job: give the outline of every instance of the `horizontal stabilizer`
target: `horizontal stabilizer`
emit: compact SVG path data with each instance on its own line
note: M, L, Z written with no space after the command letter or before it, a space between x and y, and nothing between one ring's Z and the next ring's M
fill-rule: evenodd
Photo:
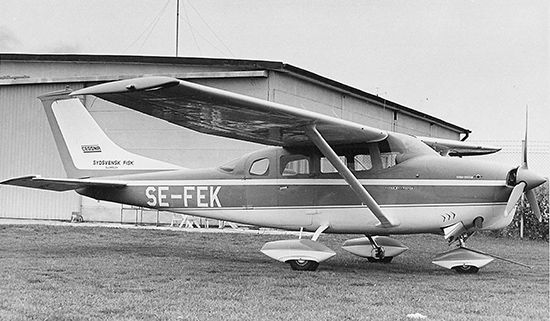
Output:
M66 179L44 178L40 176L25 176L2 181L0 184L39 189L62 192L61 191L75 190L87 187L124 187L127 185L122 182L114 181L91 179Z

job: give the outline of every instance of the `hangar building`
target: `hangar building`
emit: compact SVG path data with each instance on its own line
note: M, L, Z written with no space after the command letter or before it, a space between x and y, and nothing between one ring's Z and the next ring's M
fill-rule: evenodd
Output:
M0 54L0 132L1 136L0 163L0 180L36 173L45 177L66 177L38 95L68 87L74 90L104 82L151 75L168 76L198 83L350 120L386 130L457 140L471 131L442 120L297 67L283 62L229 59L98 55L8 54ZM135 153L191 168L216 166L260 147L260 145L200 134L98 99L86 99L86 106L94 118L113 141L123 148ZM51 219L68 220L73 212L80 212L87 221L136 221L138 213L127 213L118 205L107 204L82 197L74 192L60 193L5 186L0 189L0 218ZM167 221L157 213L144 215L142 211L140 221Z

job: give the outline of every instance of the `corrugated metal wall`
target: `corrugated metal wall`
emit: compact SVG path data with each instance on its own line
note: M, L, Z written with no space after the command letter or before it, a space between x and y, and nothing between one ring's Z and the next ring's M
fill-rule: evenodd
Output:
M65 84L38 84L36 85L22 85L0 86L0 136L3 141L0 153L0 180L31 174L39 174L45 177L66 177L62 164L41 103L36 97L44 93L65 88ZM7 218L33 218L56 219L70 219L72 211L79 211L80 197L74 192L59 193L6 186L1 186L0 191L0 217ZM72 88L77 89L79 85L75 84Z
M323 87L310 82L294 78L288 75L279 73L271 73L270 78L271 100L280 103L317 112L355 122L386 130L415 135L439 137L458 140L461 136L457 132L429 122L377 104L370 103L364 99L362 99Z

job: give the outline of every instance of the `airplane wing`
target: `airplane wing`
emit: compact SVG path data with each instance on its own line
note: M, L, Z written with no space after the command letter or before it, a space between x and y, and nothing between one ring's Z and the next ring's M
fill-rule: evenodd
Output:
M456 156L460 157L465 156L474 156L491 154L497 152L501 150L501 148L493 146L483 146L473 143L451 140L443 139L432 137L425 137L417 136L418 140L419 139L432 148L443 155Z
M347 144L357 142L374 142L381 141L387 137L388 133L379 129L301 109L214 88L167 77L146 77L112 82L86 88L72 92L70 96L83 95L92 95L129 108L202 133L226 137L269 145L290 147L289 146L315 145L327 158L361 200L378 219L381 227L394 227L400 225L399 221L385 214L365 188L338 157L330 145Z
M0 184L41 189L53 191L63 191L74 190L87 187L123 187L127 185L119 181L114 181L87 179L66 179L44 178L34 175L32 176L25 176L11 179L0 182Z
M70 96L81 95L94 95L103 99L199 132L269 145L284 146L313 145L306 134L306 128L314 124L328 143L333 144L376 141L380 141L386 138L388 134L382 130L305 110L193 83L167 77L146 77L113 82L90 87L72 92Z

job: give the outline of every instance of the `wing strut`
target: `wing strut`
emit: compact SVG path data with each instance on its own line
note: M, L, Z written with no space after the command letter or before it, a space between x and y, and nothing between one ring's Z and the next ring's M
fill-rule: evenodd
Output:
M389 217L383 213L380 207L364 187L348 168L340 159L338 156L318 131L315 125L307 126L306 134L329 161L357 195L360 199L372 212L381 223L378 225L386 228L399 226L400 222L394 218Z

